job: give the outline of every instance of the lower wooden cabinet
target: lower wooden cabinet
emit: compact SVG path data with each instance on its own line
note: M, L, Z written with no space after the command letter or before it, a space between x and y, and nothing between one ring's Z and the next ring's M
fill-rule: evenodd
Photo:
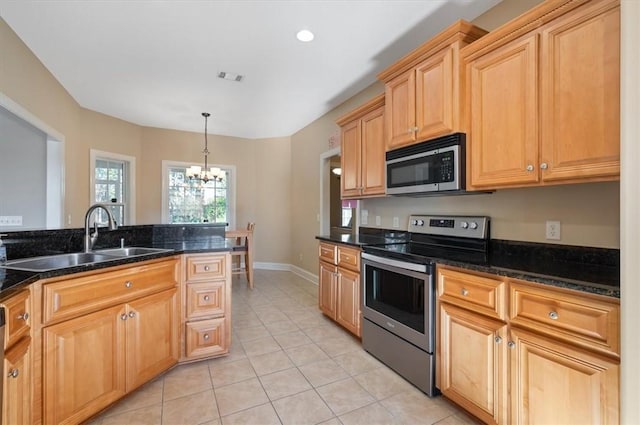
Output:
M337 300L335 320L353 334L360 336L360 274L344 269L338 271L336 298Z
M2 424L15 425L27 425L32 423L31 373L31 338L27 336L18 342L5 352L3 393Z
M185 336L186 350L185 354L187 358L216 356L228 352L228 322L226 318L221 318L196 321L187 323Z

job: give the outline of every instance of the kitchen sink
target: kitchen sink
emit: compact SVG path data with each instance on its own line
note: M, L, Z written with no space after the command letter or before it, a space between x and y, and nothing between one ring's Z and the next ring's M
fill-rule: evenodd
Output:
M129 257L145 255L149 255L159 253L173 251L168 249L149 248L143 247L126 247L122 248L105 249L99 250L94 252L101 254L118 257Z
M56 269L60 269L108 261L114 261L118 257L95 253L69 253L56 255L15 260L9 261L1 267L9 269L37 272L42 272Z

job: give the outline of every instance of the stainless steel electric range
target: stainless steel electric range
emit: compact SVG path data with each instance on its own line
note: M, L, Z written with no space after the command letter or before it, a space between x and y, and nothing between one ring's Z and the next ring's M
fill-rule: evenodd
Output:
M438 260L450 260L476 264L488 264L489 228L489 218L480 216L440 216L414 215L410 217L408 229L411 238L405 242L363 247L362 261L363 291L363 303L362 344L366 350L431 397L439 394L435 384L435 304L436 296L434 272Z

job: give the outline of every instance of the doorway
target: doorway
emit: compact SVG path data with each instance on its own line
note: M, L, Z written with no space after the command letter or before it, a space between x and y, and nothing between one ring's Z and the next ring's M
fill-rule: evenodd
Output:
M335 148L320 155L320 234L329 234L330 232L347 233L357 234L359 201L355 200L341 200L340 193L340 180L341 176L340 161L340 148Z

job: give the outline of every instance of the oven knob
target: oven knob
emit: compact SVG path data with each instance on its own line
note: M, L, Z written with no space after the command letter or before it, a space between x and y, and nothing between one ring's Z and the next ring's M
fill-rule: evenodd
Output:
M469 225L470 229L474 229L474 230L478 228L478 224L475 222L471 222Z
M415 226L418 225L418 220L414 219L415 220L412 220L411 224Z
M424 226L424 220L420 220L422 219L418 220L417 221L417 225L420 226Z
M460 225L461 228L466 229L469 227L468 223L466 221L462 221Z

